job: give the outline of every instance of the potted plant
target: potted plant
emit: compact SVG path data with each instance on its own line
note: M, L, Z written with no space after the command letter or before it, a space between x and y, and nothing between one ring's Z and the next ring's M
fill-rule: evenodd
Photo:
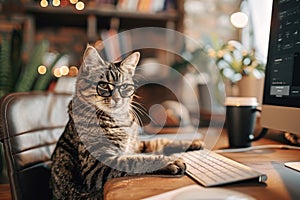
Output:
M224 81L228 83L229 89L227 85L227 95L234 96L254 96L261 100L262 86L265 69L265 63L261 60L256 57L254 50L246 50L240 42L232 40L224 44L220 43L213 43L216 45L209 45L206 49L210 57L214 59L219 69ZM238 90L234 90L235 87Z

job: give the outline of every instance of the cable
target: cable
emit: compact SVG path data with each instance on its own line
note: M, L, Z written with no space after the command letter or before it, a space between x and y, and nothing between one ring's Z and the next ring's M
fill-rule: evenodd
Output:
M252 141L256 141L260 139L266 135L268 131L268 128L262 128L261 132L255 137L252 139L250 140Z
M279 145L265 145L255 146L243 148L226 149L214 150L214 152L219 153L236 153L250 151L264 149L289 149L300 150L300 147L296 146L288 145L277 144Z

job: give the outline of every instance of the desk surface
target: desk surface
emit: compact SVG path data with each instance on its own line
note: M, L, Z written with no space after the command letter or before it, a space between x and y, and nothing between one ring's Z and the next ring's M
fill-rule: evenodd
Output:
M221 153L225 156L237 161L245 164L267 174L268 180L264 183L257 183L251 182L239 183L223 186L222 188L233 190L248 194L257 199L300 199L300 191L299 187L300 183L300 172L295 171L284 166L284 162L291 161L300 161L300 154L299 150L273 149L265 149L263 150L258 150L241 153ZM118 178L110 180L105 187L105 199L109 200L122 199L139 199L152 196L188 185L196 184L193 180L186 176L179 178L145 177ZM227 137L223 132L214 146L214 149L224 148L228 146ZM253 145L279 144L275 141L264 138L253 143Z
M300 191L299 187L300 183L300 173L285 167L283 164L288 161L300 161L300 154L299 150L269 149L265 149L240 153L223 153L223 155L237 161L245 164L267 174L268 178L265 184L249 182L229 185L221 187L228 189L237 191L248 194L257 199L268 199L272 200L277 199L300 199ZM119 178L110 180L105 186L105 198L108 200L123 199L139 199L162 193L185 186L196 184L193 180L186 176L179 178L144 177ZM11 199L9 188L9 185L0 184L0 200L7 200ZM214 146L214 149L220 149L228 146L227 137L223 132ZM264 138L253 143L252 145L279 144L275 141ZM218 135L218 131L210 133Z

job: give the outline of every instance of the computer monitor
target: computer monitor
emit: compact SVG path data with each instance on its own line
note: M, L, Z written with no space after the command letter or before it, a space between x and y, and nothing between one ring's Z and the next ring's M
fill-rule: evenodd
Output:
M263 127L275 129L293 133L300 133L300 51L300 1L296 0L274 0L272 13L270 34L268 56L266 70L262 111L262 123Z
M300 136L300 56L300 0L274 0L272 10L271 24L267 62L263 98L261 123L263 127L297 134Z

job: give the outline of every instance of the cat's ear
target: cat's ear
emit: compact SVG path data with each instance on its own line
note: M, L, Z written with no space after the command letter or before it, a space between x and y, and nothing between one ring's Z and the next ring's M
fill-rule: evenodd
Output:
M122 70L126 72L127 73L131 74L133 76L135 72L135 69L139 61L140 57L140 53L139 52L135 52L131 54L122 61L120 66Z
M101 65L105 65L105 62L100 56L96 49L92 46L88 44L87 45L86 49L84 53L83 60L85 67L95 66L96 64L96 66Z

